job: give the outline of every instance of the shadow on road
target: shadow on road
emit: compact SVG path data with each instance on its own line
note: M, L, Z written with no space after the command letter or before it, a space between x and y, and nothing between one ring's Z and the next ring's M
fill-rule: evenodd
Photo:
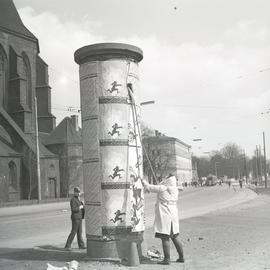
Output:
M80 262L84 261L88 261L86 253L75 249L71 251L66 251L56 246L46 245L47 246L42 246L35 248L20 249L18 248L0 248L0 259L10 260L17 261L41 261L50 262L54 261L61 262L67 262L72 260L76 260ZM155 259L154 261L147 257L142 257L140 264L148 265L153 264L157 264L157 261ZM128 261L123 259L122 263L111 261L107 261L112 264L119 265L128 266Z
M20 261L22 260L41 261L61 261L66 262L72 260L76 260L80 261L85 259L86 255L84 251L84 253L81 252L65 251L49 249L27 248L29 249L7 248L0 248L0 259L4 259Z

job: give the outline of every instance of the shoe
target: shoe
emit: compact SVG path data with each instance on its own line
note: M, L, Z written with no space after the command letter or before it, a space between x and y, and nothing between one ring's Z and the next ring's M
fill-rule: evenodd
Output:
M158 264L163 265L170 265L170 259L165 259L162 261L158 262Z
M86 247L84 246L80 247L78 248L80 249L86 249Z
M65 247L64 249L67 251L71 251L72 250L71 247Z
M176 262L183 263L184 263L184 259L180 258L179 257L176 261Z

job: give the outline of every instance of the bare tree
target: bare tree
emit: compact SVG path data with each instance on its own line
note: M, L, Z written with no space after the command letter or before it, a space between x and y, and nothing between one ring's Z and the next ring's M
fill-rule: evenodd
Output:
M232 160L239 157L241 154L241 149L237 144L233 143L229 142L231 143L227 143L221 150L222 151L220 151L224 158L231 160Z
M170 171L170 164L173 158L173 156L169 151L165 151L160 147L156 144L146 143L144 145L144 150L145 150L143 162L144 174L148 176L148 180L150 183L157 184L161 181L161 179L168 175ZM149 160L147 159L146 154L148 155ZM152 165L152 170L151 168Z

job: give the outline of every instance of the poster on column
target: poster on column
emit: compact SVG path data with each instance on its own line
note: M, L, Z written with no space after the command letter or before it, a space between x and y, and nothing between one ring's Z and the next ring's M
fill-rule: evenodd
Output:
M100 95L103 96L117 96L122 97L127 94L126 93L125 88L126 90L126 75L127 63L128 62L117 59L118 60L111 60L100 62L99 70L100 74L103 74L103 76L99 78Z
M107 190L102 190L102 194L104 210L104 214L102 217L103 221L102 222L103 226L112 227L122 227L129 226L130 214L128 210L129 202L128 204L129 197L129 193L127 189L105 189Z
M129 153L128 152L129 172L129 180L131 183L131 223L133 232L139 232L144 230L144 207L145 203L142 183L143 175L143 164L142 147L139 134L140 130L139 129L139 111L137 106L132 101L130 105L129 118L129 122L128 126L129 130L129 145L128 149Z

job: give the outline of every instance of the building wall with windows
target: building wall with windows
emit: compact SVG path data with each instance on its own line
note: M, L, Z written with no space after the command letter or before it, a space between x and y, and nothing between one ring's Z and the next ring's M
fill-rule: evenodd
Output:
M192 179L191 152L191 148L192 147L177 139L172 137L162 136L145 136L143 140L144 147L154 171L156 175L157 181L159 181L170 174L174 174L177 178L180 184L185 182L190 183ZM146 154L144 154L144 171L145 175L151 183L155 183L155 179L153 176Z

